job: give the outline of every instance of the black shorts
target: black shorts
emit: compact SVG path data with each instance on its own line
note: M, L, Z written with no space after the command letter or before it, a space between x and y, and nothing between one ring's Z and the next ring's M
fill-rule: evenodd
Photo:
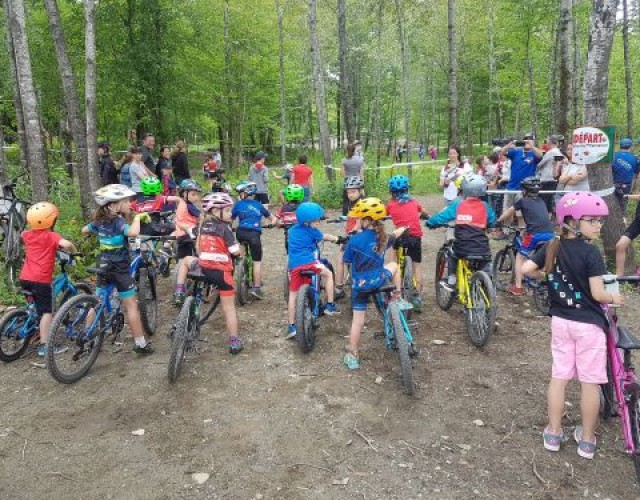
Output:
M195 245L193 240L189 238L185 237L186 238L179 238L177 241L177 259L180 260L187 256L191 256L195 255Z
M269 197L268 193L256 193L255 198L258 201L262 204L264 205L269 204Z
M127 298L136 294L136 287L134 278L130 274L128 260L111 260L107 258L98 258L98 268L102 271L97 277L97 288L106 288L109 284L114 284L121 298Z
M53 298L51 285L42 283L38 283L27 281L22 281L21 279L20 284L23 290L32 293L37 313L41 316L45 314L53 312Z
M262 252L261 233L257 231L249 229L243 228L238 228L236 232L236 236L239 243L248 243L251 255L254 262L260 262L262 259Z
M422 257L421 238L414 236L403 236L397 240L394 244L394 249L396 250L401 247L406 247L407 251L406 255L410 257L414 263L421 263Z
M226 271L215 269L209 269L201 267L199 261L195 260L191 264L189 271L194 274L204 276L207 282L216 287L220 293L220 297L231 296L235 295L235 285L231 271Z
M623 234L625 236L632 240L636 239L640 234L640 218L636 211L636 216L629 226L625 230ZM640 204L637 205L640 207Z

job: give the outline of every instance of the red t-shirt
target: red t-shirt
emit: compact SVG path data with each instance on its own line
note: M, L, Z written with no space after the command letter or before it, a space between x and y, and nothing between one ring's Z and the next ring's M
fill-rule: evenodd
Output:
M230 273L233 269L233 259L231 253L238 249L238 243L233 233L228 225L223 222L215 220L208 220L200 227L199 243L200 247L199 260L200 266L205 269L218 270Z
M56 252L63 237L59 234L50 230L26 230L20 235L24 244L26 253L25 262L20 274L20 280L28 281L37 283L48 284L52 283Z
M313 174L313 170L308 166L304 164L298 164L294 166L292 171L294 183L305 187L309 187L309 180L312 174Z
M166 203L166 197L161 195L153 197L145 197L145 200L143 202L133 201L131 204L131 208L134 212L139 213L144 213L161 212Z
M392 198L387 205L387 211L393 222L396 227L409 227L408 234L411 236L422 237L423 233L420 221L420 215L422 207L414 198L403 204Z

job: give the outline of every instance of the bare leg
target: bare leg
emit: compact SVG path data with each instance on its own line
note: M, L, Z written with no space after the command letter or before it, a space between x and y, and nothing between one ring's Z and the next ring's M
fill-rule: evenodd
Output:
M548 388L548 410L549 428L552 434L560 434L562 430L561 422L563 413L564 413L565 391L568 381L554 378L552 378Z
M295 313L296 305L297 291L290 291L289 293L288 310L288 323L290 324L294 324L295 322Z
M127 322L134 338L144 338L144 333L140 317L137 300L135 295L121 300L122 304L124 305L127 318Z
M401 282L401 276L398 271L398 267L397 262L387 262L384 267L392 273L392 282L396 290L400 291L402 287Z
M254 281L253 286L257 288L261 286L261 262L253 261L253 273Z
M347 350L357 358L360 344L361 333L364 326L365 321L365 317L366 311L353 311L353 316L352 323L350 331L349 342L347 348Z
M581 411L583 430L583 439L590 442L595 442L595 429L598 419L600 407L600 388L599 384L581 383Z
M342 287L344 284L344 273L345 267L344 262L340 259L339 259L336 265L335 272L336 286Z
M40 330L40 344L46 344L53 317L52 313L44 313L41 318L39 324Z
M323 266L323 271L322 269L321 276L325 279L325 283L327 294L327 299L328 303L334 303L334 284L333 275L329 269Z
M222 310L225 320L227 330L229 337L237 336L238 332L238 323L235 305L235 296L226 296L221 298L221 302Z
M516 255L515 270L515 287L520 288L522 287L523 274L522 273L522 267L527 259L519 253Z
M413 269L413 273L416 284L416 288L419 293L422 293L423 288L422 279L422 274L421 263L413 262L412 265Z
M626 253L628 249L632 242L630 238L625 235L622 235L616 244L615 250L616 272L617 275L620 276L624 275L625 269Z
M177 276L176 285L184 285L186 281L187 275L192 263L198 258L189 256L182 259L179 266Z

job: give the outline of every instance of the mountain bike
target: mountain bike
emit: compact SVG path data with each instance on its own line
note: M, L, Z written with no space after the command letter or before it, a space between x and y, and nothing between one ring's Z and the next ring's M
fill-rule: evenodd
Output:
M39 325L40 319L35 306L33 294L23 290L27 303L24 307L12 310L5 314L0 321L0 360L7 362L15 361L22 356L30 344L39 338ZM72 297L80 293L92 294L91 286L83 283L74 283L67 274L66 267L74 262L74 258L80 255L58 251L57 256L60 267L60 273L56 275L52 283L53 304L56 310Z
M9 284L13 287L16 285L19 271L22 265L24 254L20 239L20 235L26 226L26 209L32 204L18 198L15 193L18 177L9 183L2 186L2 196L0 199L0 234L2 238L2 254Z
M448 279L450 262L454 259L453 239L447 239L437 253L435 278L436 298L439 307L445 311L451 308L456 297L464 308L465 322L468 335L473 345L477 347L482 347L487 344L495 329L495 323L497 312L497 304L495 287L489 274L484 270L491 261L491 255L471 255L457 259L457 266L456 275L457 279L455 291L449 291L444 285Z
M248 242L241 242L241 244L243 251L241 255L234 258L234 269L233 274L236 285L236 299L238 304L242 306L250 302L250 290L254 283L253 266L253 259L251 255L250 247ZM264 229L269 229L274 226L270 224L261 226Z
M186 299L182 306L176 322L172 330L172 340L171 353L168 366L168 377L171 384L177 380L186 354L196 350L196 344L200 336L200 328L206 319L203 314L207 314L202 308L208 289L213 287L202 274L188 273L188 279L191 283ZM217 307L220 302L220 298L217 293L208 314L207 319Z
M506 291L509 286L515 283L515 268L516 256L522 247L523 240L521 234L522 228L504 226L503 229L506 233L512 233L514 238L503 248L496 253L493 259L492 268L493 279L497 290ZM535 308L543 315L548 315L549 311L549 299L546 284L535 279L523 276L523 285L531 291Z

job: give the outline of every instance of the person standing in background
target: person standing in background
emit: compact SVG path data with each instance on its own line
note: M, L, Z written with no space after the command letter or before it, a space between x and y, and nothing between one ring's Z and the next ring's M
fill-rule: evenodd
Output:
M346 157L341 160L341 171L344 178L353 177L358 177L364 180L364 160L360 157L355 155L356 147L355 143L347 145L346 153ZM343 189L342 211L342 215L346 216L348 212L349 202L347 195L346 189Z
M140 148L142 155L142 161L150 172L155 172L156 162L152 155L153 150L155 146L155 136L151 133L147 133L144 137L142 146Z
M189 173L188 158L185 151L186 147L184 141L180 140L175 143L175 150L172 156L173 173L176 182L179 186L182 180L191 178L190 171Z
M100 172L102 185L113 184L118 183L118 172L109 151L110 151L110 143L104 142L98 145L98 151Z
M615 188L615 195L625 217L628 200L625 196L631 193L637 176L639 172L639 164L638 160L631 151L634 142L629 138L624 138L620 140L620 151L615 153L612 168L613 181Z
M292 184L297 184L303 187L305 195L303 201L304 202L311 201L311 196L313 188L313 171L307 164L307 156L303 154L298 157L298 164L295 165L292 170Z
M270 203L268 189L268 169L265 165L266 153L259 151L254 157L254 163L250 169L248 175L248 180L255 183L257 188L255 199L259 202L267 209Z

